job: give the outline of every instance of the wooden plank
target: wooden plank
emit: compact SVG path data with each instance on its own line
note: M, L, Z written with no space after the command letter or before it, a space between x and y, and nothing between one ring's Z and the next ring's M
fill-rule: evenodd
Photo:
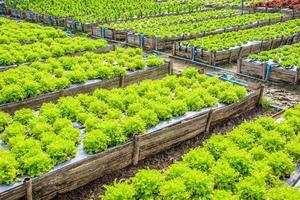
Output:
M277 68L273 67L270 71L268 80L270 81L286 83L294 84L298 83L298 79L299 79L297 71L286 70L286 69L281 68ZM266 68L266 64L261 64L248 62L244 60L242 62L241 69L241 73L249 75L256 77L258 77L264 80L266 79L266 73L265 75Z

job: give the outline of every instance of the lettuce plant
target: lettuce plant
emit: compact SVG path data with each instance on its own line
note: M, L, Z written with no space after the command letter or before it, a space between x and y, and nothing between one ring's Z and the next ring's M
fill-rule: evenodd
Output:
M106 149L109 145L111 141L110 138L99 130L92 130L94 131L87 132L85 137L83 141L84 143L84 147L86 151L88 154L92 154L100 152Z

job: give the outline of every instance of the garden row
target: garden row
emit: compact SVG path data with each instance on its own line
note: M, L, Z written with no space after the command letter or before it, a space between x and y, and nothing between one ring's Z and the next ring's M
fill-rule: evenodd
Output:
M62 96L73 95L82 92L90 92L102 85L107 87L115 85L120 86L128 85L132 81L138 81L142 78L153 78L155 73L158 79L162 75L168 73L170 66L160 59L154 56L144 57L142 49L134 49L130 48L126 49L119 48L113 51L107 53L99 54L88 52L80 56L66 56L58 58L51 58L43 62L38 61L28 65L24 65L0 73L0 110L11 112L22 106L33 107L37 106L48 99L52 101ZM140 74L145 75L140 77Z
M128 1L122 0L117 1L109 0L79 0L75 2L71 0L55 0L50 2L46 0L39 0L41 1L33 0L23 1L5 0L5 5L11 8L15 8L21 11L30 11L37 14L43 14L61 18L72 17L73 19L82 23L91 22L102 22L114 20L124 20L144 17L178 13L195 11L196 10L203 9L207 4L228 5L241 5L239 0L230 1L224 0L195 1L193 0L177 1L172 1L170 0L158 2L159 1L145 0L147 1L135 0ZM246 3L250 2L253 3L253 0L245 0Z
M190 13L179 15L164 16L160 17L150 18L137 19L129 21L123 22L112 22L114 23L102 24L98 26L101 28L106 28L118 31L130 30L134 30L138 28L142 28L157 27L163 25L170 25L184 23L188 23L200 21L217 18L228 17L233 15L237 15L241 14L241 11L232 9L221 9L219 10L210 10L199 12Z
M39 61L55 57L60 57L66 55L70 55L78 53L82 53L86 51L102 51L107 45L106 40L95 40L83 37L69 37L65 38L58 38L52 39L50 38L42 40L42 41L30 44L24 44L14 43L4 44L0 45L0 61L1 71L14 67L19 64L30 63L35 61Z
M55 38L62 38L67 36L67 35L64 31L50 27L45 27L38 25L30 23L18 22L4 18L0 18L0 45L2 44L17 43L23 43L21 44L31 43L50 38L54 39Z
M153 28L164 25L171 25L187 23L198 22L207 20L239 15L241 14L241 11L232 9L222 9L220 10L210 10L199 12L185 14L181 15L165 16L153 18L146 18L123 22L114 22L112 23L99 25L99 27L93 28L93 35L97 37L108 38L106 39L121 41L125 41L126 33L132 30L139 28L149 28L153 27Z
M289 21L267 26L244 30L242 30L213 35L187 41L175 43L173 47L173 55L191 59L192 60L199 60L210 64L223 63L234 61L242 57L265 50L273 49L286 44L291 44L299 41L300 37L300 19L295 19Z
M261 13L256 13L252 14L247 14L223 18L221 19L212 19L206 21L172 25L144 28L139 28L131 31L126 34L126 42L127 44L146 48L160 50L171 49L174 42L199 38L210 35L220 34L226 32L236 31L246 29L258 27L286 21L292 18L290 16L286 16L281 14Z
M240 60L238 68L238 72L247 74L255 76L267 81L284 82L298 84L300 79L299 73L300 59L299 61L300 42L292 45L287 45L280 48L262 52L258 54L251 54L247 59Z
M39 14L44 14L60 18L64 18L71 17L75 20L83 23L90 22L102 22L114 20L124 20L143 17L179 13L189 12L201 9L205 6L200 2L192 1L184 1L183 3L171 1L162 2L160 3L150 0L143 1L139 0L126 1L122 0L118 1L108 0L95 0L97 1L89 0L80 0L75 2L70 0L57 0L50 2L45 0L39 1L32 0L28 1L14 1L6 0L5 3L6 7L16 8L21 11L30 11Z
M248 90L240 86L201 74L195 69L184 70L182 77L169 76L161 80L153 81L145 81L140 84L133 84L124 89L107 90L103 89L96 90L92 95L81 94L75 97L68 97L60 98L57 104L51 103L44 103L38 112L28 109L22 109L15 112L13 116L1 112L1 132L0 136L4 143L0 152L0 165L2 169L0 183L9 184L15 181L17 176L25 175L33 177L41 176L32 180L32 189L36 198L52 198L58 193L69 191L81 186L102 175L137 162L148 156L162 151L176 144L209 130L210 126L231 117L239 115L257 106L263 90ZM0 199L12 199L19 198L25 195L24 186L28 190L21 182L17 182L13 185L0 185Z
M64 31L56 29L23 22L18 22L0 17L0 71L6 70L20 64L32 62L47 59L53 57L58 57L69 54L75 54L86 51L108 51L104 49L107 45L106 41L102 40L94 40L83 37L68 37Z
M287 110L284 114L284 121L278 122L271 118L262 117L254 121L244 123L239 126L225 135L218 134L213 136L205 142L204 146L195 148L183 156L181 161L176 162L162 172L149 169L141 170L133 177L120 183L116 182L110 186L106 186L106 190L105 195L99 197L104 200L123 199L210 199L218 200L231 199L266 199L270 200L281 199L292 200L300 198L300 194L298 188L289 187L284 180L287 177L295 170L300 160L300 138L299 136L300 104L293 109Z

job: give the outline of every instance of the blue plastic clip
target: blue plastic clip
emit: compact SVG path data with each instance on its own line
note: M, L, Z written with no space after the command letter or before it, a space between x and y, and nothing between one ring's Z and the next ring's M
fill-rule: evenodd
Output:
M66 32L68 36L72 36L73 35L71 31L67 30L69 31L66 31Z
M272 68L272 64L268 63L266 70L266 75L265 80L268 81L270 76L270 73Z
M51 15L48 15L48 19L51 24L53 23L53 19Z
M77 25L77 22L76 21L72 21L71 27L72 29L76 29Z
M104 38L106 37L106 32L107 28L103 27L101 29L101 37Z
M192 46L192 61L195 61L196 51L196 47L194 46Z
M31 11L29 14L31 22L32 21L34 21L34 18L33 20L34 16L32 15L34 15Z
M144 48L144 34L140 34L139 41L140 39L140 47L143 48Z

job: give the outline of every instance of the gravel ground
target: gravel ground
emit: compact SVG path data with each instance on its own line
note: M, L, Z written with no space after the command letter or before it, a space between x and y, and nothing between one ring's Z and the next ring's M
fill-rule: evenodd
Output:
M59 195L56 199L59 200L69 200L74 199L78 200L89 199L98 199L99 194L103 194L105 190L103 186L107 184L112 184L114 180L121 181L132 176L140 169L149 168L162 170L166 168L176 160L180 160L182 155L188 152L192 148L203 145L201 144L214 133L226 133L242 122L247 120L251 120L263 115L272 115L279 111L276 109L265 109L260 107L245 114L241 117L233 119L213 128L209 133L200 135L195 138L184 142L168 150L145 159L145 160L139 162L138 166L130 166L99 178L86 185L75 190L64 194ZM273 104L279 107L283 108L294 105L296 103L300 100L300 87L265 84L264 96ZM187 67L191 67L196 66L190 63L174 61L174 67L175 71L181 71ZM260 82L242 78L237 78L241 80L253 83L258 83ZM217 74L221 73L218 71L213 71L210 69L205 69L206 72ZM226 68L234 72L235 64L230 66L226 66Z

